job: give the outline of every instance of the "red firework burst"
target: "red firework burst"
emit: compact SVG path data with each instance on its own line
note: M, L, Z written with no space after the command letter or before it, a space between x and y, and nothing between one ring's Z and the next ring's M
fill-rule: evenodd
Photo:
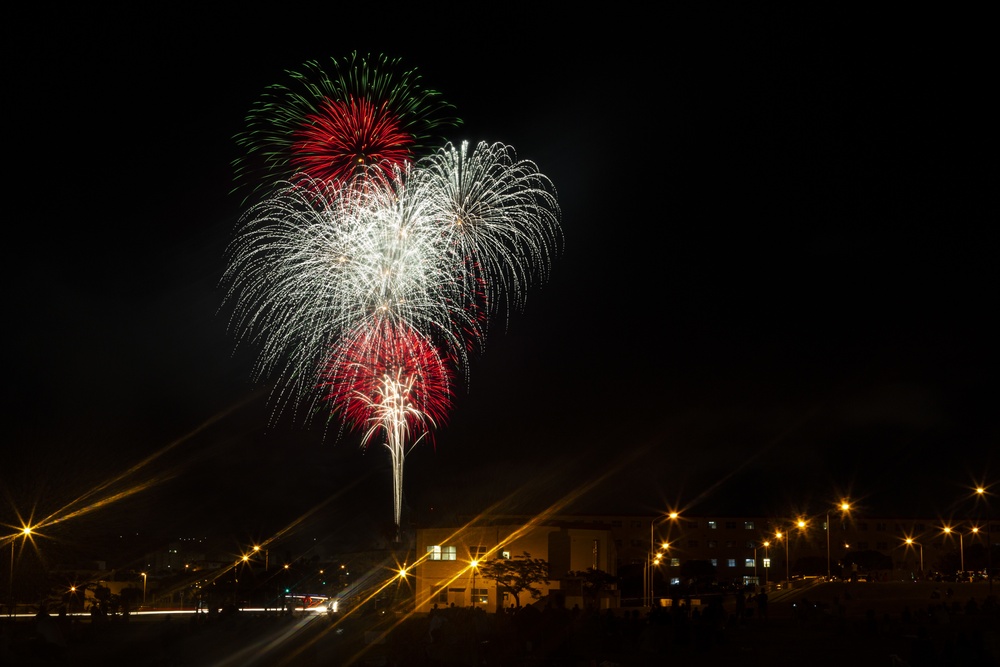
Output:
M431 425L443 425L451 406L453 371L438 349L429 339L410 327L385 321L373 327L360 330L337 345L326 369L321 387L326 391L325 398L333 403L334 409L350 428L370 430L383 412L387 398L386 385L391 382L402 394L402 400L409 408L401 414L409 429L429 433Z
M297 169L315 179L336 184L343 183L368 165L375 164L387 174L391 174L394 167L400 167L411 158L415 139L403 127L399 118L392 113L389 105L352 97L344 102L327 98L320 103L320 113L306 116L304 127L296 132L291 148L292 153L291 162Z

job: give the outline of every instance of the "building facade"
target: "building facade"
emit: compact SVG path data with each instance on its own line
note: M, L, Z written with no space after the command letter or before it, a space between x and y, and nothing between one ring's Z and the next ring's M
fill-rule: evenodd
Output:
M541 525L536 523L511 524L491 522L457 528L423 528L416 531L415 608L416 612L427 612L434 608L476 606L492 611L533 602L531 596L523 592L517 601L508 594L498 590L497 583L482 576L480 563L497 558L515 558L525 555L547 561L549 566L549 581L536 583L544 598L557 598L560 605L584 605L582 594L566 584L575 578L568 573L596 570L615 576L618 559L610 530L579 527L564 522ZM603 591L598 604L603 607L618 606L614 590Z

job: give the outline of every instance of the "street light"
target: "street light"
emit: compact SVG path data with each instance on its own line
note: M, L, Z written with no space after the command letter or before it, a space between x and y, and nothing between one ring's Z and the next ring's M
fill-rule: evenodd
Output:
M832 575L831 568L831 537L830 514L828 509L826 513L827 563L827 580L829 581ZM840 502L839 507L841 514L841 518L850 511L851 507L849 502L845 499Z
M650 546L646 558L646 564L644 568L644 603L647 608L652 606L653 600L653 588L654 576L653 565L655 546L654 528L658 521L654 519L650 523ZM675 511L671 511L666 516L667 520L676 521L679 517L679 513ZM663 542L662 550L666 550L669 546L667 542Z
M765 559L766 557L766 550L769 545L769 541L765 541L761 544L754 546L754 577L757 584L759 584L758 567L758 561L757 552L759 547L763 546L765 549ZM766 582L766 566L765 568L765 584Z
M475 559L471 560L472 574L472 608L475 609L476 605L476 600L477 594L476 583L477 569L479 561Z
M147 604L146 603L147 576L147 573L141 571L141 575L143 579L143 605Z
M964 564L964 550L963 535L960 531L955 531L959 537L960 543L960 571L964 573L965 569ZM945 526L942 531L946 534L950 534L953 532L951 527ZM973 532L978 531L974 527Z
M988 512L986 517L987 529L987 571L988 589L989 595L992 595L993 589L993 571L992 556L993 548L991 530L993 525ZM975 491L979 500L984 501L988 494L986 488L978 485Z
M15 605L14 586L15 545L17 534L11 538L10 582L9 580L10 606L10 613L12 616ZM19 534L22 538L22 546L23 544L23 538L27 538L31 535L32 529L30 525L24 525Z
M923 551L922 544L909 537L905 539L905 543L910 546L915 545L919 547L919 560L921 580L923 577Z
M669 542L663 542L659 549L653 558L650 569L649 584L650 582L650 596L649 605L652 606L655 599L655 570L653 570L653 566L659 566L660 563L670 546Z
M788 541L789 541L787 531L784 533L780 531L777 531L775 537L779 540L783 540L785 548L785 553L786 577L785 581L790 582L789 558Z
M269 554L268 549L264 548L265 564L265 573L268 569L268 562ZM253 551L258 554L261 550L261 546L257 545L253 545Z

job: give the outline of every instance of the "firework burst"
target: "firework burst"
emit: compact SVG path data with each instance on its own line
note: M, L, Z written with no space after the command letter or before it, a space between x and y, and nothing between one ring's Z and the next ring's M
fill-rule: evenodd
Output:
M419 162L421 196L429 202L430 212L449 236L449 246L454 265L463 267L464 291L469 296L470 308L485 307L489 316L522 309L529 285L548 278L553 256L561 246L560 210L554 186L532 161L518 159L513 147L500 143L479 143L470 155L467 141L457 148L450 143Z
M317 61L308 61L297 71L286 72L290 81L269 86L247 115L247 127L235 140L247 154L234 163L237 188L248 186L251 194L278 181L285 181L302 172L321 182L335 181L338 185L370 165L380 166L388 173L414 158L439 131L459 125L461 121L450 113L452 109L436 91L424 87L415 69L405 69L398 58L360 56L356 53L345 59L331 59L327 66Z
M480 321L464 307L467 300L448 257L447 237L443 235L427 203L406 186L409 167L387 178L377 169L358 177L363 183L352 182L339 187L307 180L287 184L274 195L250 209L241 224L242 229L229 248L230 263L223 280L227 283L226 300L235 304L230 327L239 332L238 343L261 346L255 371L257 379L276 375L281 380L275 389L279 409L293 403L305 407L307 416L315 413L331 349L345 341L358 341L359 332L379 329L387 321L399 328L423 332L455 360L460 370L468 365L466 335L480 333Z
M315 61L290 74L291 82L269 87L247 117L247 130L236 139L247 155L235 164L237 181L265 194L245 214L228 252L224 303L235 303L229 326L238 332L236 344L260 346L254 379L277 379L272 397L275 418L288 407L312 420L318 413L340 421L340 430L360 431L363 446L381 439L393 457L395 525L400 526L403 464L407 452L446 421L457 377L468 379L469 353L483 349L489 318L523 308L530 284L548 279L554 255L561 250L560 208L552 182L505 143L447 145L423 157L417 156L437 130L458 124L436 92L424 89L414 71L402 69L398 60L353 56L324 68Z

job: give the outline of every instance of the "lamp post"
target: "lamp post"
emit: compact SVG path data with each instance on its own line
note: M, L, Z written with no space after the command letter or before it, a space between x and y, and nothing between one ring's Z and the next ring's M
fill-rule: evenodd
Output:
M268 549L263 549L264 553L265 565L265 574L268 570L268 560L269 556ZM258 545L254 545L252 550L256 553L259 553L262 548Z
M10 609L8 614L12 615L15 607L14 585L15 552L16 534L11 540L10 580L9 585ZM21 528L20 535L23 539L30 536L32 530L31 526L26 525Z
M991 530L991 520L988 513L986 518L987 528L987 569L988 591L992 596L993 588L993 577L992 554L993 548ZM986 488L978 485L975 491L979 500L985 501L987 493Z
M964 550L963 535L960 531L955 531L959 538L960 542L960 571L964 573L965 569L964 564ZM945 534L950 534L953 532L951 527L946 526L942 529Z
M832 575L831 566L831 536L830 515L829 510L826 513L826 520L827 564L827 580L829 581ZM839 506L838 506L841 512L841 518L846 513L850 511L850 503L845 499L840 502Z
M143 579L143 597L142 602L145 607L146 601L147 577L147 572L140 572Z
M670 546L668 542L663 542L660 548L652 559L652 566L658 566L663 558L664 554L668 550ZM651 566L650 581L650 598L649 605L651 608L655 600L655 570Z
M654 574L653 565L658 563L658 556L655 564L654 561L654 553L656 549L655 545L654 528L658 521L654 519L650 523L650 546L645 560L644 577L643 588L644 586L644 603L647 608L652 607L654 582ZM679 519L679 513L675 511L671 511L665 517L672 521ZM664 541L660 550L666 550L669 546L668 542Z
M919 567L921 579L923 578L923 551L922 544L916 541L911 538L906 538L905 543L909 546L916 545L919 549Z
M472 573L472 608L475 609L476 605L477 590L476 587L476 578L477 574L478 560L474 559L471 561Z
M766 590L768 582L768 571L770 567L769 550L770 542L766 540L762 543L765 549L764 577L764 585Z
M788 536L787 531L785 532L777 531L775 535L776 539L784 541L785 550L786 582L790 581L789 559L788 540Z

